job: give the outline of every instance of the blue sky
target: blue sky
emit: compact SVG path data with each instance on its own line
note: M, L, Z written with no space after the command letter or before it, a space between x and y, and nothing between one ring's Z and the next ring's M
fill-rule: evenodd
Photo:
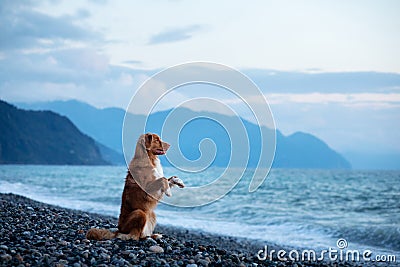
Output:
M286 135L297 131L305 131L317 135L339 152L381 155L400 154L400 60L400 18L400 1L374 1L370 0L332 1L309 0L291 1L170 1L112 1L102 0L80 1L18 1L4 0L0 6L0 98L12 102L25 102L78 99L99 107L115 106L125 108L138 86L150 76L165 67L191 61L210 61L228 65L242 71L256 82L269 102L278 128ZM218 107L194 106L194 110L206 109L219 112ZM235 100L217 92L215 96L235 104ZM189 92L175 99L194 97Z

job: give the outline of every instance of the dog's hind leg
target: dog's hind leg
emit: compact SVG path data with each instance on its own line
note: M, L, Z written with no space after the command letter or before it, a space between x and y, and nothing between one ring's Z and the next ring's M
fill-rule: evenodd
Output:
M141 238L152 237L153 237L153 233L156 223L156 216L153 210L146 215L148 216L147 219L146 224L142 233Z
M133 211L128 215L126 220L121 226L120 232L125 233L129 233L127 234L118 234L118 238L126 240L129 239L139 240L139 238L140 238L147 221L147 217L145 212L139 209Z
M148 237L149 235L152 239L157 240L161 239L163 237L162 234L153 234L154 229L156 224L156 214L154 212L150 212L148 217L148 221L146 225L150 230L147 234Z

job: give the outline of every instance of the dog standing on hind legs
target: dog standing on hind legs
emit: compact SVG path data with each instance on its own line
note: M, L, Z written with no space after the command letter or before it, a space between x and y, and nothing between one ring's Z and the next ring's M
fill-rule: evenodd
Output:
M150 133L140 135L136 147L135 154L129 165L129 169L126 178L122 198L121 209L118 224L118 231L112 232L106 229L90 228L86 235L87 239L98 240L117 238L138 240L153 235L153 231L156 224L156 217L154 210L160 199L165 195L171 196L171 188L175 186L182 188L185 186L182 180L175 176L168 178L164 177L163 171L158 155L164 155L170 146L168 143L162 141L158 135Z

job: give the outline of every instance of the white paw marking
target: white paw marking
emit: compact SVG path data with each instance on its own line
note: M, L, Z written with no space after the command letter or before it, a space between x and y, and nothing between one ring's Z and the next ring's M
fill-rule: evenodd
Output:
M154 234L150 236L152 237L151 238L155 240L159 240L162 239L163 235L162 237L162 234Z
M130 239L131 238L130 235L126 234L119 233L117 236L117 238L118 238L122 240L126 240L125 241Z
M168 187L168 188L165 192L165 194L169 197L172 195L170 187Z
M184 187L185 186L183 181L179 178L178 177L174 177L171 179L172 183L172 184L177 185L181 187Z

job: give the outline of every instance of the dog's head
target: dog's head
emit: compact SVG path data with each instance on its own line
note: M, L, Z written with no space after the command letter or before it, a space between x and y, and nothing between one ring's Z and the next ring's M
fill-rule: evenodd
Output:
M136 146L134 158L131 161L129 169L131 170L136 166L147 166L156 167L156 160L158 155L164 155L167 151L170 146L168 143L162 141L160 137L157 134L147 133L146 134L142 134L139 138Z
M160 137L156 134L152 133L147 133L143 135L145 148L149 156L156 155L154 156L163 155L166 153L170 146L168 143L162 141Z

